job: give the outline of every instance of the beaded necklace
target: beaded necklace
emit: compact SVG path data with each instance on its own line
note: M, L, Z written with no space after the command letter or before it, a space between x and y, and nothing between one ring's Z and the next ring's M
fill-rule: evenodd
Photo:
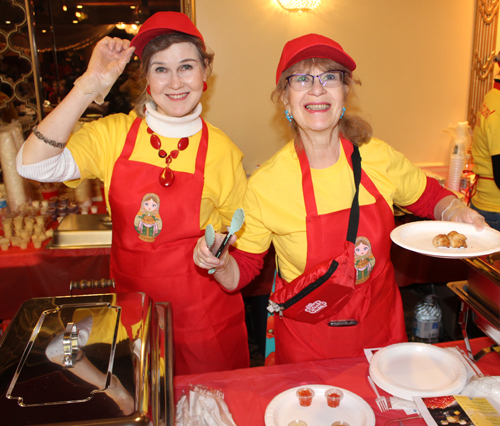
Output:
M161 149L161 142L160 138L156 135L152 129L148 125L147 131L150 136L150 141L151 145L154 149L158 150L158 154L160 158L165 158L166 163L166 167L162 171L159 177L159 181L162 186L167 187L171 186L175 180L175 176L174 171L170 169L170 165L172 161L178 157L180 151L184 151L189 145L189 138L185 137L180 139L177 145L177 149L173 150L168 154L164 149Z

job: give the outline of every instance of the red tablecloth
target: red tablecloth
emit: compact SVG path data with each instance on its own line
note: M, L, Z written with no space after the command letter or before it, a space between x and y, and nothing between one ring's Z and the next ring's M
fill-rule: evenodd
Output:
M375 413L377 426L383 426L386 421L406 416L404 411L394 410L381 413L375 402L375 395L367 380L369 372L369 364L365 357L337 359L244 369L230 371L182 376L174 377L175 393L175 402L179 399L183 391L188 391L190 383L196 385L200 384L213 388L222 390L230 411L235 421L238 426L264 426L264 415L267 406L276 395L290 388L306 384L326 384L350 390L364 399L369 403ZM489 354L481 359L477 365L485 375L500 375L500 359L497 354ZM487 337L471 340L474 354L484 347L492 345L492 341ZM465 345L463 341L440 344L439 346L458 346L465 350ZM425 426L423 419L412 420L411 426ZM381 390L381 394L387 394Z
M110 278L110 248L86 249L47 249L46 247L50 240L46 240L41 249L35 249L31 242L25 250L15 247L10 247L8 251L0 251L0 320L9 319L13 317L23 302L34 297L46 297L64 295L69 295L69 285L71 281L89 280L93 279Z

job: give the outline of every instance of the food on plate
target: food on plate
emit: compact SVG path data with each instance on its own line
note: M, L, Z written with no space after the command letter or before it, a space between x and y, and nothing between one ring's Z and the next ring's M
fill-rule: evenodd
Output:
M434 237L432 242L434 247L450 247L451 245L450 241L447 235L445 234L440 234Z
M456 248L460 248L462 247L467 248L466 239L465 235L459 233L455 231L450 231L452 232L448 233L448 238L450 239L451 247Z
M433 238L432 242L434 247L458 248L467 248L466 240L467 238L466 236L455 231L452 231L447 234L439 234Z

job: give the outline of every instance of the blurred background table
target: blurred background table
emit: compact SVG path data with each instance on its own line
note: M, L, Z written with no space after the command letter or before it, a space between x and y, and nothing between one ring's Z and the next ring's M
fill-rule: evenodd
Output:
M43 297L65 295L69 295L69 286L71 281L75 281L108 278L110 273L110 248L88 249L57 249L53 250L45 248L49 241L47 239L41 249L34 249L32 246L25 250L12 246L7 252L0 252L0 320L12 318L24 301L34 297Z
M8 251L0 251L0 321L12 318L24 301L34 297L43 297L69 295L70 281L75 281L110 278L110 248L56 249L47 249L50 239L43 242L42 248L36 250L31 242L25 250L15 247L10 247ZM97 202L98 213L105 213L106 209L103 202ZM53 222L52 227L56 228L57 222Z

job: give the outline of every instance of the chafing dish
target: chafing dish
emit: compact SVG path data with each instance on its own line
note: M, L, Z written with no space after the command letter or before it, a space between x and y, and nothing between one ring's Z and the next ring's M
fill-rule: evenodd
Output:
M0 342L0 409L2 425L33 425L37 426L76 425L173 425L174 416L172 374L171 308L169 303L154 303L144 293L124 293L120 294L102 294L31 299L24 303L9 325Z
M467 323L469 318L469 314L472 313L472 319L477 326L487 335L498 344L500 344L500 253L496 253L488 256L477 257L462 259L468 266L468 281L452 282L447 286L458 295L461 301L461 309L459 321L470 358L474 359L469 342L467 334Z
M46 248L57 249L99 248L111 246L112 236L112 224L110 216L106 214L90 214L86 215L78 214L72 214L64 217L54 231L53 238Z

